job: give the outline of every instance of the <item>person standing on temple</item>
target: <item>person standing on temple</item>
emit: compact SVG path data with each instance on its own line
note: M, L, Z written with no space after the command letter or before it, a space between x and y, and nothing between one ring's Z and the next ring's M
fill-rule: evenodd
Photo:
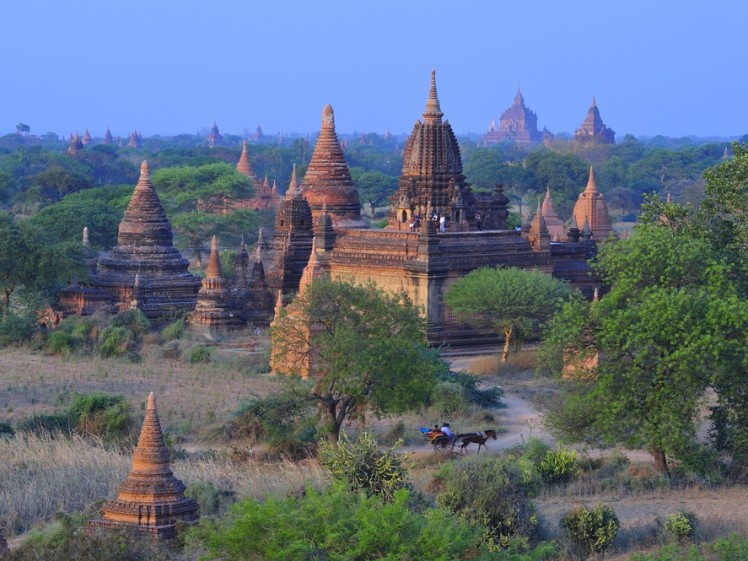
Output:
M476 226L479 231L482 231L482 217L480 213L476 211L475 216L475 218Z
M445 215L442 214L440 218L439 219L439 226L440 232L445 232L446 230L446 219Z

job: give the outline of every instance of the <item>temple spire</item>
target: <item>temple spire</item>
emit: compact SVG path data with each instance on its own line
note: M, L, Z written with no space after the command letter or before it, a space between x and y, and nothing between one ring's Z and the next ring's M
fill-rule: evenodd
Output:
M596 102L595 95L593 94L592 100L591 107L595 108L597 107Z
M286 198L292 198L298 195L298 184L296 170L296 165L294 162L292 170L292 174L288 190L286 194Z
M432 69L429 95L423 116L426 124L434 124L441 123L441 121L443 114L441 110L437 94L435 71L436 70Z
M596 192L597 190L596 184L595 180L593 167L591 166L590 168L589 177L587 185L584 191L588 193L592 192Z
M237 171L247 177L254 179L254 173L249 160L247 153L247 141L243 141L241 156L237 164Z
M211 248L209 260L206 272L206 278L212 279L215 278L221 278L222 274L218 249L217 237L213 234L211 241Z

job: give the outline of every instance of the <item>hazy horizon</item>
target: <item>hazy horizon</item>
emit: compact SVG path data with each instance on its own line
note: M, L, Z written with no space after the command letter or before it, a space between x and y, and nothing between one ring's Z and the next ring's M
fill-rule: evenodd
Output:
M588 1L503 3L476 2L469 10L443 2L427 1L362 3L335 1L256 3L228 1L208 5L197 0L150 2L135 0L111 5L89 0L72 3L32 0L4 7L0 43L5 54L0 64L7 81L0 102L0 135L13 132L18 121L30 125L32 134L81 132L101 137L108 126L115 135L126 136L130 130L166 136L207 130L215 119L222 133L241 134L260 125L266 133L313 133L319 129L321 110L327 102L334 107L339 132L409 133L425 106L431 69L435 67L441 108L457 133L482 133L509 106L519 85L527 106L538 115L538 127L572 134L583 120L594 94L603 119L618 135L729 138L748 133L746 73L734 61L741 48L748 6L734 1L711 3L711 10L698 1L653 3L642 0L611 4Z

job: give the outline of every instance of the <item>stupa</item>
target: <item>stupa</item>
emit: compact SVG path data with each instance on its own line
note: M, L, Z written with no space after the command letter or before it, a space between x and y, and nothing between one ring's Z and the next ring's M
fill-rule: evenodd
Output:
M528 232L528 240L534 250L547 250L550 248L550 244L552 237L547 227L540 204L530 224L530 228Z
M247 299L241 311L241 318L249 325L257 327L267 327L272 319L274 304L273 295L269 288L264 269L260 247L258 246L255 251L254 262L247 281Z
M253 183L255 193L253 197L240 202L239 207L257 210L269 210L273 211L277 210L280 202L280 198L276 190L272 189L269 184L267 178L262 182L256 177L247 153L247 144L244 140L240 158L237 164L237 171L250 179Z
M484 137L484 144L490 144L504 142L513 142L523 144L543 142L543 133L539 132L537 126L538 119L536 114L525 106L524 98L518 86L513 104L503 112L500 118L498 130L495 126L495 121L492 121L489 131Z
M615 135L614 131L605 125L602 120L596 102L594 95L591 104L585 119L575 133L575 140L582 142L597 142L603 144L615 144Z
M238 172L244 175L249 178L254 182L258 180L256 177L247 153L247 142L243 140L241 155L236 167Z
M69 145L67 150L67 154L71 156L76 156L84 149L83 143L80 138L76 130L75 136L71 135L69 139Z
M185 484L173 476L170 466L169 453L162 433L154 394L150 393L147 400L146 413L139 439L133 455L132 468L127 478L120 487L117 499L107 502L100 512L100 518L91 521L89 526L109 528L127 527L139 533L170 539L176 535L176 523L193 524L199 520L197 501L184 496Z
M141 293L138 306L149 319L168 317L183 311L191 311L195 306L200 280L188 271L189 264L173 245L172 229L150 178L150 170L147 161L142 161L140 178L119 227L118 242L108 256L99 260L98 272L91 282L94 287L109 290L112 294L115 305L120 310L129 309L136 274L139 275Z
M238 311L233 308L226 280L222 274L218 249L217 237L213 235L211 242L211 250L205 277L202 280L202 285L199 291L195 308L188 317L188 322L194 325L202 325L214 328L239 328L242 324Z
M323 109L320 133L301 187L302 194L309 204L315 224L322 211L325 202L334 228L367 228L368 224L361 218L360 212L361 206L358 192L353 182L336 133L333 108L328 104Z
M549 187L548 186L546 193L541 209L544 220L551 237L555 241L559 241L565 239L566 233L564 222L554 209Z
M93 140L88 129L87 127L82 138L81 139L82 144L85 145L89 144L93 142Z
M103 138L103 143L109 145L113 144L114 140L109 127L107 127L106 131Z
M128 146L134 148L141 148L142 144L142 139L140 135L136 130L132 130L129 135Z
M590 167L589 179L586 188L579 196L574 206L573 213L574 219L577 225L586 223L595 241L600 242L605 241L613 230L610 223L608 207L603 195L597 189L594 174L594 169ZM582 230L584 238L584 226Z
M210 148L223 144L223 137L220 133L215 120L210 130L209 136L207 138L207 146Z

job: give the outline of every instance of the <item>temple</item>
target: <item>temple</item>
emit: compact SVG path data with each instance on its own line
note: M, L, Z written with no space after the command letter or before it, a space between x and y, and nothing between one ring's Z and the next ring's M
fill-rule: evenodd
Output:
M208 148L213 148L217 146L224 144L223 137L220 133L215 120L214 121L206 141Z
M596 102L594 95L591 104L585 119L575 133L575 140L581 142L597 142L603 144L615 144L615 135L614 131L605 125L602 120Z
M118 496L115 500L107 502L100 511L100 518L90 521L90 527L106 528L127 527L138 533L170 539L176 535L176 523L193 524L199 520L197 501L184 496L185 485L178 479L174 477L170 467L169 452L164 440L156 407L156 402L153 392L148 397L145 417L139 439L133 455L132 468L127 478L120 487Z
M87 127L82 138L81 139L82 144L85 145L92 144L93 140Z
M582 224L586 224L591 232L595 240L599 242L606 240L613 231L610 222L608 208L603 195L597 189L594 174L594 169L590 167L589 179L586 188L579 196L574 206L573 213L574 220L577 225Z
M587 261L595 252L595 242L584 239L578 230L574 241L554 243L541 211L523 233L506 227L508 201L501 186L481 197L476 196L462 173L462 158L452 128L444 116L437 93L435 75L433 71L423 119L417 121L407 142L398 190L392 197L392 209L385 229L335 228L326 206L314 222L314 243L310 225L311 213L298 201L293 214L288 205L298 199L293 181L278 213L274 243L276 254L285 256L285 260L276 259L268 275L275 294L281 289L284 294L299 290L306 266L335 279L361 283L371 282L389 292L405 294L424 313L429 341L448 344L455 346L494 343L496 336L488 330L463 322L444 305L443 295L448 287L471 271L481 267L513 267L538 269L568 281L590 298L598 281L591 275ZM295 238L289 237L289 229L295 232Z
M539 132L537 126L537 115L525 106L524 99L519 88L518 89L512 105L502 113L498 129L495 128L495 120L484 138L484 144L490 144L504 142L513 142L521 144L528 144L541 142L544 140L543 133Z
M107 127L106 131L103 138L103 144L105 144L110 145L114 143L114 140L109 127Z
M132 130L129 135L128 146L134 148L142 148L142 137L136 130Z
M209 260L205 276L202 280L202 285L199 291L195 308L188 316L188 323L195 325L201 325L213 328L237 328L243 325L238 312L232 305L228 284L222 273L218 249L217 237L213 235L211 242L211 248Z
M275 188L270 188L267 178L262 182L256 177L247 153L247 144L244 140L242 147L242 152L239 160L237 164L237 171L251 180L255 190L255 194L252 198L240 202L238 206L245 208L256 210L277 210L280 203L280 197Z
M74 157L78 155L82 151L84 147L83 143L79 136L77 130L74 136L71 134L69 138L69 146L68 144L67 154Z
M322 206L326 204L334 228L368 228L368 224L360 216L361 205L358 192L353 182L336 133L333 108L328 103L322 111L321 129L308 167L301 186L301 193L308 203L315 223L322 212Z
M553 241L561 241L565 239L566 235L564 222L554 209L550 191L550 187L548 187L541 208L543 218Z
M150 171L147 161L142 161L140 177L119 227L118 242L109 255L99 260L97 274L91 278L91 287L110 291L114 306L120 311L133 307L132 298L136 275L140 278L139 293L136 307L151 319L171 317L183 311L190 311L195 307L198 291L201 285L200 280L188 271L189 264L173 245L172 229L150 178Z

